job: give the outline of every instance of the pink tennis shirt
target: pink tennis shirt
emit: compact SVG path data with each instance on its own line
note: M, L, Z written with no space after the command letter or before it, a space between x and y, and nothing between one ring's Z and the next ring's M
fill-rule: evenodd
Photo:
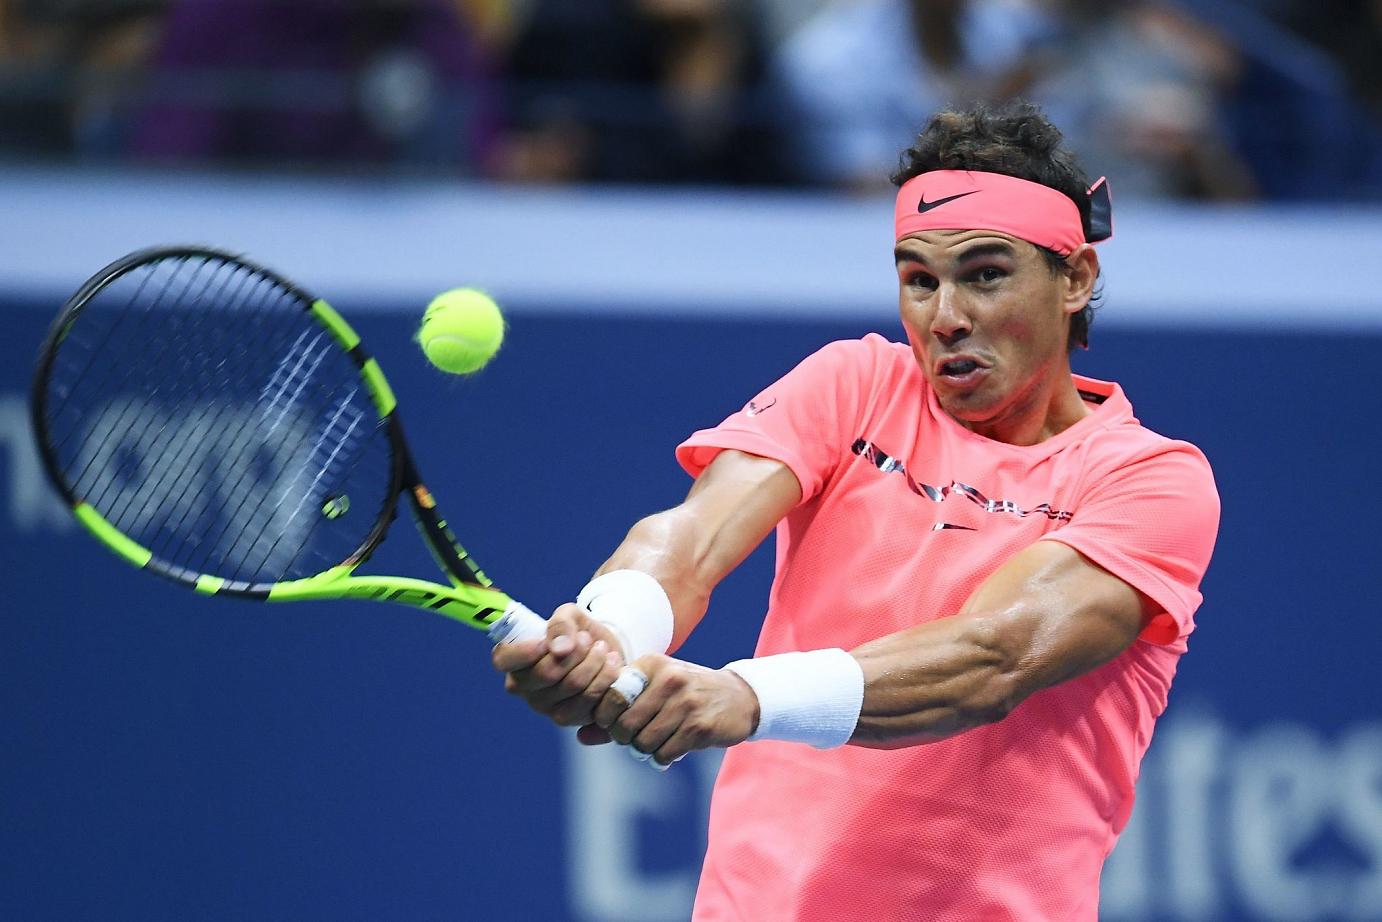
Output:
M825 346L714 429L697 432L677 449L679 462L695 476L724 448L781 460L800 480L803 498L777 528L776 573L756 655L860 644L958 611L979 584L1018 551L1040 539L1064 542L1150 597L1161 610L1126 653L1083 676L1034 694L1004 719L939 742L886 751L847 746L825 752L794 743L748 742L728 751L712 796L708 846L693 917L700 922L833 922L837 920L967 922L1095 920L1101 867L1130 816L1138 770L1189 635L1218 526L1219 502L1209 465L1197 448L1141 427L1118 385L1075 376L1092 413L1054 437L1030 447L997 442L967 431L941 409L907 346L872 335Z

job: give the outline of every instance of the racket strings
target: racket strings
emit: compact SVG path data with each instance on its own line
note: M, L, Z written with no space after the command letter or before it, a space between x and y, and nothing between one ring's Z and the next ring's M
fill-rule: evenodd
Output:
M312 518L305 540L301 542L286 563L285 568L290 571L297 567L304 551L313 545L313 539L318 528L329 519L325 515ZM362 461L369 455L365 452L352 452L351 460L341 473L341 482L354 482L356 471ZM271 548L271 553L282 540L281 536L275 541L275 548ZM371 479L387 473L380 470L379 474L371 475Z
M105 328L105 334L97 346L90 348L80 370L56 377L58 382L73 381L70 388L56 387L57 395L63 398L59 411L65 409L81 417L85 408L93 404L97 396L117 385L116 376L123 370L116 363L106 363L101 371L93 374L93 366L111 349L127 350L125 357L126 362L160 361L161 354L150 356L142 350L138 356L131 354L130 343L142 344L145 348L154 341L154 327L146 327L145 321L155 313L168 293L167 284L160 288L158 294L144 304L144 309L136 313L131 309L139 302L143 302L144 293L155 272L140 273L139 282L119 310L104 312L115 317ZM55 444L60 453L68 445L69 440L81 431L75 425ZM126 318L135 315L135 330L122 331ZM68 331L68 341L72 339L76 331L89 329L93 324L87 323ZM190 287L196 279L189 275L185 287ZM87 472L85 468L77 477L78 484ZM72 351L68 349L58 354L60 359ZM124 418L112 421L112 425L120 426Z
M114 390L129 390L134 381L131 368L144 370L145 376L154 369L162 369L166 360L187 361L184 357L167 355L173 343L173 337L159 336L158 321L131 331L116 341L115 334L120 322L130 312L128 303L125 310L116 312L115 319L98 348L88 362L105 350L122 351L124 355L123 363L107 362L104 375L96 382L88 383L83 393L70 394L69 405L86 406L95 404L102 393ZM123 412L109 423L109 429L117 431L132 431L136 438L146 438L154 425L159 427L148 446L153 451L160 451L159 438L168 431L169 416L140 411L142 405L159 396L157 379L150 387L140 388L147 392L136 404L123 406ZM140 313L141 319L154 317L170 303L177 303L196 282L196 276L189 274L182 291L169 297L170 289L166 284ZM156 272L150 271L142 275L140 287L130 296L137 300L148 281ZM167 321L176 331L183 323L177 314L171 314ZM130 412L138 420L142 420L141 430L130 430ZM88 471L84 469L75 477L78 487L83 487ZM88 428L85 442L93 441L94 430ZM99 505L104 496L96 495L92 498L95 505ZM133 348L142 343L141 351L136 355ZM101 460L101 455L93 455L90 462ZM63 448L66 440L58 441L59 452ZM84 444L79 446L79 455L87 450ZM82 432L74 426L70 435ZM121 372L124 380L115 380ZM81 326L92 326L89 321Z
M210 498L207 491L214 481L209 475L210 466L233 461L235 455L221 456L206 447L206 438L212 438L218 421L225 436L234 440L235 433L226 418L225 409L213 401L204 399L209 392L210 384L200 390L191 403L196 409L179 424L178 449L161 480L185 480L196 485L181 504L181 515L168 531L152 549L157 553L168 553L173 537L187 527L194 510L201 509ZM193 559L185 559L178 562L190 569L201 569Z
M232 413L229 420L223 410L220 421L223 428L217 433L207 434L218 446L226 442L232 447L226 453L203 449L193 479L198 486L190 501L183 504L183 515L173 530L174 535L186 528L189 516L204 503L209 486L230 506L242 504L254 497L255 474L254 453L267 444L277 444L285 460L293 457L295 444L281 440L293 436L278 425L257 436L253 432L263 421L253 413L244 411ZM226 560L234 551L233 545L227 545L227 537L237 521L237 517L226 517L221 529L201 543L203 552L199 555L189 553L180 564L200 572L220 572ZM239 516L241 528L232 540L238 542L252 520L246 516ZM209 566L217 548L225 548L216 567ZM201 443L202 439L187 439L187 443ZM252 359L252 355L246 350L243 359ZM304 436L299 433L296 437L299 442ZM260 490L261 498L268 492Z
M310 501L324 506L325 495L319 486L337 462L337 457L349 449L355 429L364 419L363 415L354 412L352 421L344 433L323 432L323 437L313 446L307 467L317 471L307 489L299 492L296 505L287 518L295 522ZM275 559L283 543L284 533L263 535L269 542L261 566L267 566L268 562ZM296 562L302 550L310 545L310 541L297 542L297 547L288 546L285 551L291 554L286 563L290 569ZM325 520L324 516L312 516L307 519L309 539L319 523ZM331 444L326 458L320 461L315 460L329 440ZM241 563L242 567L248 560L249 554L259 545L258 541L250 547ZM280 499L280 504L289 497L286 491ZM356 460L360 456L352 452Z
M267 514L271 521L297 522L307 503L321 496L320 485L345 446L345 441L366 416L349 402L361 390L357 385L348 388L346 396L339 401L324 426L319 429L300 467L302 474L312 473L312 479L305 488L293 489L298 485L291 481L285 484ZM251 515L240 519L242 527L229 543L222 543L227 548L216 565L221 570L241 544L247 542L244 552L233 566L236 571L243 570L261 543L269 543L265 553L253 570L257 573L269 569L286 534L286 529L253 530L249 525L263 518L263 506L272 493L263 490ZM262 412L261 422L278 412L264 438L265 444L272 444L288 412L299 401L313 374L334 347L332 343L322 343L323 331L312 340L309 350L317 355L305 373L300 359L295 370L296 378L290 376L281 383L274 399ZM344 437L333 435L339 420L346 413L350 413L351 421ZM291 445L295 455L311 436L305 431ZM292 399L279 402L278 395L286 392L290 384L294 386ZM295 495L296 501L286 516L281 516L280 511ZM248 468L241 468L235 489L250 472ZM317 461L323 447L330 443L326 458ZM233 521L227 520L227 532ZM301 341L294 344L295 351Z
M305 576L342 561L360 549L390 502L391 451L386 433L353 360L315 319L300 295L258 271L224 259L200 256L164 258L94 293L61 343L48 384L50 438L72 491L164 562L195 572L261 584Z
M226 562L238 556L229 571L262 575L268 570L277 579L285 539L300 525L298 516L310 494L303 492L287 517L282 510L292 491L296 475L279 480L287 485L275 497L270 489L254 489L257 480L254 452L266 444L276 446L277 460L284 468L302 466L303 444L310 437L296 420L293 408L302 403L305 377L301 372L287 379L297 384L291 391L277 386L271 378L259 396L276 395L255 417L241 413L239 429L263 429L248 440L232 433L239 451L213 462L220 466L220 494L230 505L242 507L240 515L225 518L219 533L212 533L200 557L186 562L199 571L227 572ZM325 354L325 350L306 353L313 358L307 372L314 372ZM258 548L270 548L255 564L248 563ZM321 329L314 329L314 343L322 338ZM276 347L264 351L268 357L282 350ZM197 477L204 486L210 478ZM189 503L187 513L198 511ZM302 547L290 552L299 556ZM303 342L301 333L296 344Z
M194 503L185 505L183 518L178 525L179 529L185 527L186 519L209 486L214 486L228 504L236 505L253 496L254 472L254 452L279 437L278 445L290 458L296 446L282 439L295 436L276 425L255 438L246 436L263 422L263 416L241 411L233 423L222 428L222 438L235 447L227 454L202 451L202 468L197 473L198 490L193 497ZM188 562L191 569L215 572L209 565L217 547L225 547L219 562L222 566L234 548L226 546L226 536L237 523L237 518L226 518L219 532L212 534L204 544L205 554ZM207 463L222 472L229 470L232 474L222 477L202 476ZM248 517L241 517L241 531L235 536L236 541L250 523ZM295 437L300 441L303 436L298 432Z
M77 385L85 384L89 391L99 392L111 384L116 370L107 364L103 375L94 376L90 374L92 368L128 317L133 316L140 328L123 336L120 342L138 341L149 342L149 332L144 329L144 323L151 315L158 302L166 293L166 284L152 303L148 303L144 311L136 313L130 310L137 302L141 302L146 287L156 274L149 271L140 275L138 284L131 292L122 309L114 313L115 320L105 328L105 334L99 343L89 348L86 360L79 371L69 377ZM77 331L83 332L90 328L90 323L67 331L69 339ZM71 400L66 403L66 408L76 408L84 405L78 400ZM76 397L73 393L63 393L61 388L58 393L64 397ZM64 438L57 443L60 450L68 439ZM69 433L68 438L78 430L74 429ZM193 279L189 278L186 284L191 285Z
M108 511L108 517L118 525L144 522L165 505L177 483L186 481L205 486L204 470L216 453L206 450L203 440L214 431L219 406L208 398L212 388L230 385L229 377L216 378L203 374L199 389L179 400L181 413L160 412L156 403L159 388L155 385L148 398L137 398L113 424L114 433L125 432L137 442L142 457L159 459L151 468L157 475L146 479L138 490L126 491L124 504L105 501L110 490L118 487L117 479L107 478L103 492L91 496L93 506ZM232 338L218 325L205 330L211 337L200 349L167 356L168 347L186 337L165 336L159 351L141 356L141 368L158 369L168 360L179 363L185 372L190 361L199 362L198 371L203 372L215 356L226 356L227 350L241 348L244 341ZM181 311L168 318L167 332L177 334L187 327ZM143 424L137 428L122 426L131 408ZM185 514L195 508L200 493L181 503ZM193 296L188 303L194 310L203 300ZM195 273L188 278L188 288L197 281ZM151 313L162 301L162 297L144 313ZM230 301L232 307L240 294L237 290ZM141 503L131 516L135 502ZM233 360L225 366L240 364Z
M323 329L314 325L301 333L286 350L264 350L265 357L285 351L260 393L260 407L255 416L246 415L240 428L257 430L252 439L237 438L241 449L229 464L235 478L225 488L231 503L241 505L241 515L226 518L223 528L207 545L207 553L197 561L196 569L209 572L253 573L258 577L275 579L302 556L320 519L314 515L304 520L301 515L322 492L321 485L330 470L330 465L345 447L343 439L334 444L327 459L317 462L337 420L347 411L352 415L351 432L366 415L349 404L360 392L357 376L346 376L346 393L318 435L298 424L296 411L311 393L308 386L316 382L315 393L322 404L329 404L337 391L320 386L319 368L328 357L337 354L336 346ZM281 490L252 490L256 472L252 452L265 445L272 445L298 473L284 479ZM265 550L255 563L250 563L261 546ZM312 476L306 488L301 487L302 477ZM285 515L283 509L295 496L296 500ZM302 453L309 440L314 444Z
M200 440L188 435L202 430L206 419L219 409L210 401L196 399L207 396L213 383L209 381L193 396L191 416L158 411L159 386L138 388L142 393L116 405L121 410L105 427L89 429L86 440L99 446L75 481L79 492L89 493L87 471L106 459L99 451L109 445L119 446L116 436L135 443L139 458L158 458L157 476L144 479L139 489L117 493L114 501L107 500L111 490L121 490L120 477L105 477L102 491L89 494L88 500L119 526L141 523L150 510L160 508L168 498L169 484L191 477L194 481L210 453L197 451ZM103 378L89 389L94 395L114 384L128 390L137 383L129 368L170 370L166 362L187 363L190 354L166 354L179 337L166 333L179 334L184 324L179 311L171 311L163 321L144 326L117 341L125 360L126 379L121 383L112 381L122 366L110 363ZM187 294L199 281L198 273L211 262L203 259L195 271L184 273L183 289L168 297L173 288L166 280L156 297L145 303L140 319L159 316L168 306L186 300L193 309L202 300L200 293L217 282L213 274L190 299ZM110 348L115 333L131 302L114 319L102 348ZM168 264L157 264L144 272L135 299L149 280ZM204 344L216 350L225 344L214 340ZM141 504L134 516L129 515L136 501ZM110 414L107 403L103 421ZM190 359L204 353L191 352ZM150 352L150 343L158 346Z
M215 408L209 401L193 401L193 415L178 422L174 414L156 412L145 406L142 414L138 408L149 401L142 400L133 407L136 417L142 420L142 427L128 430L144 449L142 455L160 457L159 477L146 480L142 489L127 493L125 505L109 504L110 517L115 521L145 521L167 498L171 486L180 480L197 475L198 470L189 470L189 465L198 467L205 462L207 452L197 452L197 441L186 434L206 428ZM144 368L159 368L175 338L168 335L157 353L140 356ZM92 502L98 509L103 507L108 493L118 482L112 478L107 480L101 493L93 495ZM170 332L177 332L183 325L182 319L175 314L169 320ZM173 355L173 360L183 362L199 358L195 355ZM124 413L112 426L116 432L123 431ZM209 381L196 396L205 396L211 385ZM131 518L130 512L136 502L141 505ZM197 280L194 274L188 281L188 289ZM146 316L153 312L156 303L144 312ZM230 345L218 341L213 347ZM156 425L158 429L149 438L149 433ZM127 405L124 410L127 414L131 408Z

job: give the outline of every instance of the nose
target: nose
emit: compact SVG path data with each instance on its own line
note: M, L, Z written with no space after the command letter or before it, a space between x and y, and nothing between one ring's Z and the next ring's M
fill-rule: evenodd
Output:
M941 343L948 346L963 340L973 329L962 298L953 285L946 283L941 283L932 297L935 312L932 317L930 331Z

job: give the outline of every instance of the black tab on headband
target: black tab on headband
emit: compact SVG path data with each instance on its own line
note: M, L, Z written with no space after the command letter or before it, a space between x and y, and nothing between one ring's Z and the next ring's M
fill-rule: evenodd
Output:
M1090 199L1089 233L1087 242L1096 243L1110 238L1113 234L1110 191L1106 177L1100 177L1088 191Z

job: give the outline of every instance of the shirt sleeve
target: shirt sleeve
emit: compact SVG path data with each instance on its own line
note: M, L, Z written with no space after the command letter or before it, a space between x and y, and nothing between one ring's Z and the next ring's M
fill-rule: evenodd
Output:
M1194 630L1193 616L1201 601L1199 586L1210 560L1218 530L1220 503L1212 472L1204 455L1187 443L1171 442L1165 450L1124 465L1101 479L1095 490L1081 502L1069 524L1045 536L1045 540L1061 541L1147 596L1161 609L1141 632L1140 638L1159 644L1172 644Z
M676 448L677 460L690 475L697 477L721 450L731 449L774 459L786 465L801 483L802 503L818 495L838 467L868 396L868 384L879 347L886 342L873 334L864 339L829 343L758 394L743 407L714 428L697 431Z

